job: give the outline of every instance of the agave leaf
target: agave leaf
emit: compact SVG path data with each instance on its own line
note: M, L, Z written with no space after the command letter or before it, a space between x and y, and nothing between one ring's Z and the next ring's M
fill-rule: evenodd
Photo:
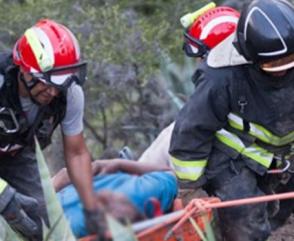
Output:
M193 84L191 80L193 74L196 68L196 64L195 59L189 58L184 58L185 62L182 65L172 62L170 57L165 54L161 54L161 65L160 63L161 76L164 80L167 86L167 93L171 98L172 104L173 102L177 109L181 109L184 102L177 95L185 96L187 97L191 95L194 89Z
M208 241L216 241L216 240L212 226L210 221L209 221L207 216L205 215L203 218L204 221L206 234Z
M43 220L42 219L43 233L43 241L52 241L54 240L50 239L50 230Z
M110 232L112 236L112 240L115 241L137 241L137 240L133 231L131 228L131 226L128 226L126 227L121 224L114 218L110 215L107 214L106 217L107 224L109 228Z
M26 241L25 239L20 236L17 232L14 232L3 218L3 217L0 216L0 241Z
M190 217L189 220L197 233L201 239L201 240L206 241L216 241L212 226L211 225L210 221L209 221L207 216L206 215L202 217L203 223L204 221L205 228L205 232L203 232L197 223L196 223L194 219Z
M56 241L60 241L64 240L68 241L72 241L76 240L64 215L60 204L58 200L55 192L51 182L51 178L42 152L39 143L35 137L36 149L36 154L41 180L42 187L44 191L44 195L51 228L47 235L45 233L45 241L53 240Z
M194 228L196 232L201 239L203 241L209 241L206 237L204 233L199 226L192 217L189 217L189 220Z

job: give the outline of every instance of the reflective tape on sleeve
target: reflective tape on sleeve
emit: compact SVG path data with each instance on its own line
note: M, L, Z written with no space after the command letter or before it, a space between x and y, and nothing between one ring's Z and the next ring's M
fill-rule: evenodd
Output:
M205 168L207 164L207 160L201 159L203 160L199 160L183 161L178 159L174 157L171 157L173 167L178 178L187 180L191 181L195 181L199 179L199 177L203 175Z
M241 154L248 157L253 160L265 167L268 168L273 160L274 154L262 148L255 144L252 145L248 147L245 147L245 146L241 139L236 135L224 129L222 129L216 133L216 137L219 138L217 139L229 147Z
M0 195L2 193L7 186L7 182L0 178Z

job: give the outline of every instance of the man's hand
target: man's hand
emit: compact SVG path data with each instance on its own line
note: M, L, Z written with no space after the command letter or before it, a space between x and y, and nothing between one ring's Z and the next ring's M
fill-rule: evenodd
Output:
M107 240L106 235L106 229L107 231L106 225L105 216L103 212L98 209L92 210L90 210L84 209L85 220L87 229L90 234L95 234L99 237L99 241L103 241Z
M29 216L29 212L36 212L37 202L34 198L28 197L19 193L16 193L14 189L8 186L7 186L3 193L1 194L0 199L1 203L1 198L6 201L5 198L7 197L11 197L4 209L2 209L1 214L10 226L11 228L20 233L29 240L42 240L42 231L40 226L39 228L35 221L32 220Z

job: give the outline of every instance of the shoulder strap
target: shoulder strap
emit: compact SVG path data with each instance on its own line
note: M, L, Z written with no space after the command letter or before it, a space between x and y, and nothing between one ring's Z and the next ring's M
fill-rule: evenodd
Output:
M247 99L245 82L244 78L241 78L239 81L235 80L233 80L233 82L234 88L236 92L236 98L237 104L239 108L239 111L241 115L244 114L246 107L248 104L248 99ZM243 121L244 131L247 132L249 132L250 128L249 122L243 118L242 117ZM246 77L247 75L247 67L243 66L241 67L244 68L243 72Z

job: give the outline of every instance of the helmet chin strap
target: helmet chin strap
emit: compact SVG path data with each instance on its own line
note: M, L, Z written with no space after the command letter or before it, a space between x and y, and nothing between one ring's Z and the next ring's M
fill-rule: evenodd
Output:
M38 84L38 80L37 80L33 78L29 83L25 80L24 75L20 72L19 74L19 78L20 80L23 84L25 88L28 93L30 98L34 104L39 105L41 104L35 99L31 93L31 90Z

